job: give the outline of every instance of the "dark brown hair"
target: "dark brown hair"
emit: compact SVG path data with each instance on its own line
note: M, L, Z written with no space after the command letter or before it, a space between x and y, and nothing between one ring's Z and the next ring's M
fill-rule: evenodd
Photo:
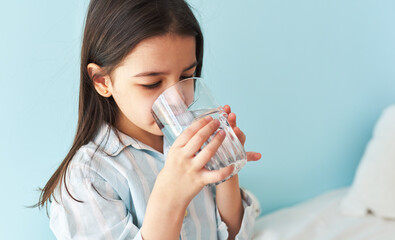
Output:
M49 200L51 203L55 187L64 185L69 195L77 201L68 191L66 181L66 172L71 160L79 148L91 141L97 131L103 123L107 123L113 127L119 111L112 97L106 98L99 95L96 91L87 70L87 64L95 63L105 69L106 74L110 74L116 67L137 44L146 38L171 33L182 35L195 36L196 42L196 56L198 64L194 75L200 76L202 67L203 53L203 37L199 24L189 6L184 0L91 0L89 5L86 19L81 52L79 107L77 130L72 146L65 158L41 191L39 200L35 207L46 207Z

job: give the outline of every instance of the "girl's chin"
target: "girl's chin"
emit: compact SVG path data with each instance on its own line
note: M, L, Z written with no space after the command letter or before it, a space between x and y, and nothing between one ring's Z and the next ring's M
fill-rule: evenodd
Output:
M153 130L153 134L159 136L163 136L163 133L156 124L156 122Z
M154 133L158 136L164 136L163 132L159 131L158 133Z

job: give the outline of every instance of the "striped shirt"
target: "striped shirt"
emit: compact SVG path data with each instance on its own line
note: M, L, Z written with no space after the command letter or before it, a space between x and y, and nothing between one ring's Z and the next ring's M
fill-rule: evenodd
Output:
M76 201L70 197L64 186L58 185L54 193L55 201L52 202L50 210L50 226L55 235L59 239L142 239L140 231L143 222L148 200L159 171L164 167L165 159L169 147L164 140L164 154L124 134L105 124L100 129L93 140L79 149L73 158L68 168L66 176L68 189L72 196L81 202ZM188 206L180 234L180 239L186 240L199 239L228 239L227 225L222 221L215 202L215 187L204 187L194 198ZM241 228L236 239L250 239L255 219L255 215L249 195L241 189L244 211Z

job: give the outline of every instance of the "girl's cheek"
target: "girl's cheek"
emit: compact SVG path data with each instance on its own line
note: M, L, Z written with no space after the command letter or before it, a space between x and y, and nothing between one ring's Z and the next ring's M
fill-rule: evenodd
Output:
M153 119L153 117L151 111L153 104L156 99L149 99L151 100L147 100L146 103L145 105L144 103L144 108L147 116L148 116Z

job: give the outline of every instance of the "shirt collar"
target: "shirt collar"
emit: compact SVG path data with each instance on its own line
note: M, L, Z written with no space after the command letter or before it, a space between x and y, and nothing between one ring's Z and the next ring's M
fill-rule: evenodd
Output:
M124 149L128 146L131 146L136 149L152 151L158 153L155 149L121 132L114 127L109 125L108 123L104 123L99 129L96 133L95 137L93 138L93 142L102 150L106 153L111 156L116 156ZM169 146L164 138L164 152L167 153Z

